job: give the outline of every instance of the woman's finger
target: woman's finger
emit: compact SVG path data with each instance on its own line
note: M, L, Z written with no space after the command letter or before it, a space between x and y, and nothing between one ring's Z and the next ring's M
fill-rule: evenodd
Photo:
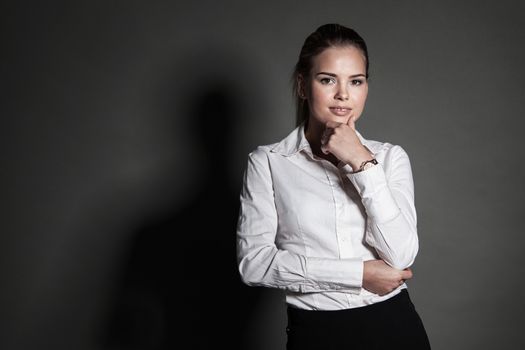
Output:
M347 124L352 130L355 130L355 116L352 116L348 119Z

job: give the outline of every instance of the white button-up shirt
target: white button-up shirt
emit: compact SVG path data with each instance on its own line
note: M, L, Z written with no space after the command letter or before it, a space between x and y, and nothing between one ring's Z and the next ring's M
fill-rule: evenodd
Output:
M304 133L304 125L300 125L279 143L261 146L249 154L240 200L240 208L237 231L237 250L239 271L242 279L248 285L278 288L286 291L286 302L295 307L312 310L334 310L363 306L387 299L398 293L405 285L382 297L362 288L363 262L367 260L380 259L399 270L409 267L415 259L418 249L413 179L408 156L401 146L364 139L358 132L359 139L374 155L379 164L355 174L350 166L341 163L337 166L314 155Z

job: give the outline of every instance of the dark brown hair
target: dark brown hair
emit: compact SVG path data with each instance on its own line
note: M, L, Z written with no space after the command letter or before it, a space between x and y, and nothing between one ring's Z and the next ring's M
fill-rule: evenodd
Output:
M336 23L328 23L320 26L306 38L301 49L297 63L296 63L292 77L293 91L296 107L296 126L309 119L309 111L308 104L299 95L297 80L300 75L306 80L309 76L314 58L326 49L330 47L353 46L359 49L364 56L366 64L366 79L369 75L369 62L367 46L364 40L355 30Z

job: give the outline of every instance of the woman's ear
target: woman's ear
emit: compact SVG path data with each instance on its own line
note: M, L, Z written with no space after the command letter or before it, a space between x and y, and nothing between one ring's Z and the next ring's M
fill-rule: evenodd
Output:
M299 98L303 99L307 99L306 86L306 82L304 78L300 73L297 77L297 89Z

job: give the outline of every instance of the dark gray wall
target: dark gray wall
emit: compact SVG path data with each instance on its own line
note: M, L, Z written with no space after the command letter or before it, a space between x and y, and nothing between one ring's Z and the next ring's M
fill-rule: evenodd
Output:
M155 349L193 339L202 349L221 344L233 349L282 349L284 345L284 304L280 292L242 286L236 277L233 246L237 196L247 153L259 144L277 141L288 133L294 126L289 77L304 37L324 22L339 22L356 28L369 43L372 76L367 108L357 127L369 138L402 144L411 157L415 180L421 247L408 288L426 326L434 349L525 349L522 252L524 243L523 204L524 149L521 139L525 93L525 34L523 2L515 1L383 1L224 2L203 0L191 3L160 1L38 2L1 6L2 166L2 227L0 239L0 349Z

